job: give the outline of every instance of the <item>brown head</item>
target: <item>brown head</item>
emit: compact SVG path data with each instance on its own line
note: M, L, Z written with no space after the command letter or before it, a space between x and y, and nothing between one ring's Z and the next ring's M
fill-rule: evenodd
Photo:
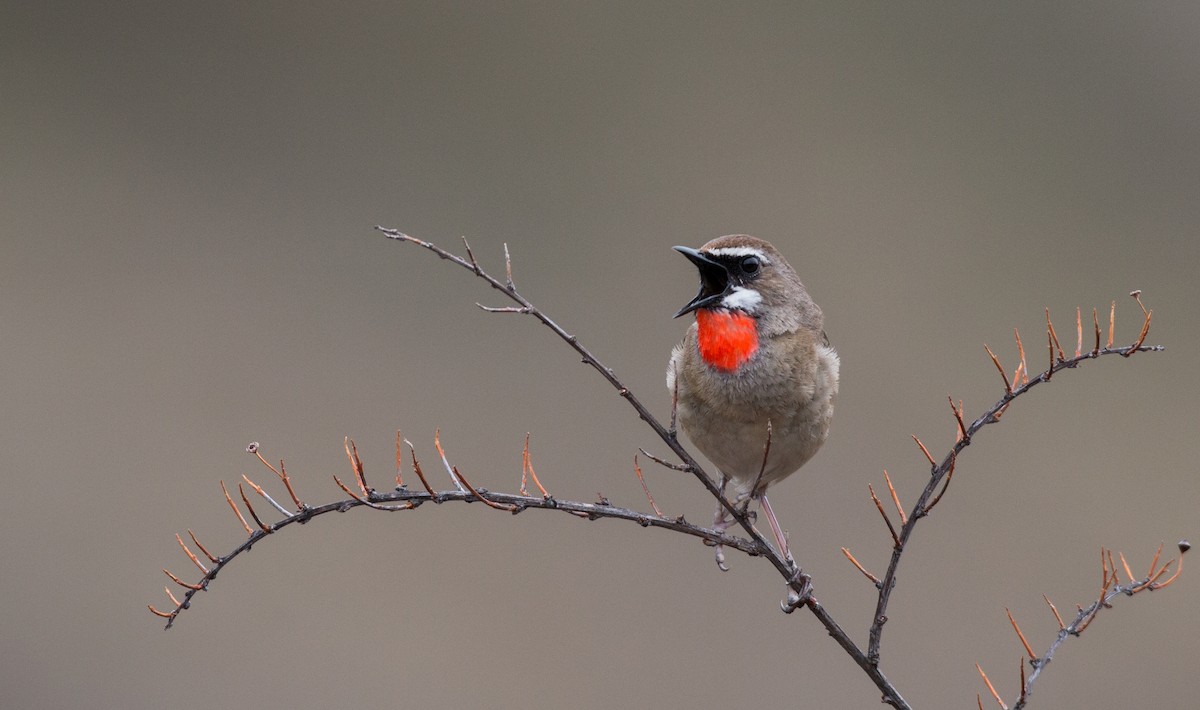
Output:
M695 311L710 311L755 319L757 334L768 337L805 328L819 332L824 325L821 310L811 299L796 273L776 248L767 241L747 235L727 235L711 240L698 249L679 246L674 248L685 255L699 270L701 283L699 293L677 313L676 317Z

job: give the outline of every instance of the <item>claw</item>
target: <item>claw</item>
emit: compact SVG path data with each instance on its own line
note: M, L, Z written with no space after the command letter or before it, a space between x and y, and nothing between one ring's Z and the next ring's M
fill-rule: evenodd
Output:
M797 576L801 583L801 591L797 592L794 588L789 587L786 599L780 602L781 610L786 614L791 614L797 609L807 604L812 598L812 586L810 577L798 571Z

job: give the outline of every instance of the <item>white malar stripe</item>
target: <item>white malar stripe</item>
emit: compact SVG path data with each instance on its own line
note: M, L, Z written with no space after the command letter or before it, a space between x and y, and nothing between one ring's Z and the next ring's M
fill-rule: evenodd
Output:
M761 251L752 247L746 247L724 247L708 250L707 253L711 255L720 256L740 257L753 256L758 257L763 264L769 264L773 262Z
M721 302L723 307L733 310L739 310L750 313L754 313L762 300L762 296L757 290L736 286L734 286L732 293L724 297Z

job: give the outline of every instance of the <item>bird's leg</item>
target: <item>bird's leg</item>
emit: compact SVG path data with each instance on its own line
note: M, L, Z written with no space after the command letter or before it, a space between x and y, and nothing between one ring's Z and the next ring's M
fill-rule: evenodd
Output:
M779 551L789 564L795 564L787 543L786 536L781 527L769 503L768 499L764 490L760 496L762 509L777 543Z
M668 429L668 433L672 439L677 438L678 392L678 372L673 383L671 408L670 425Z
M722 504L718 501L716 512L714 516L713 529L719 534L724 534L729 527L731 522L727 512ZM718 568L722 571L728 571L728 567L725 563L725 557L722 544L716 542L715 547L715 558ZM719 491L722 497L724 496L729 480L722 472L719 478Z

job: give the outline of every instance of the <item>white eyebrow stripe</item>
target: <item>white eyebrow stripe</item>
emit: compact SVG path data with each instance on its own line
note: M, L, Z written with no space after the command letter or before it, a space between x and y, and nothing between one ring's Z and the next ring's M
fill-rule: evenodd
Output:
M746 247L724 247L708 250L708 254L719 256L743 257L750 256L756 256L765 264L770 264L771 260L761 251L752 247Z
M762 301L762 296L757 290L738 286L734 286L731 293L722 299L721 304L725 308L741 310L751 313L755 312L758 306Z

